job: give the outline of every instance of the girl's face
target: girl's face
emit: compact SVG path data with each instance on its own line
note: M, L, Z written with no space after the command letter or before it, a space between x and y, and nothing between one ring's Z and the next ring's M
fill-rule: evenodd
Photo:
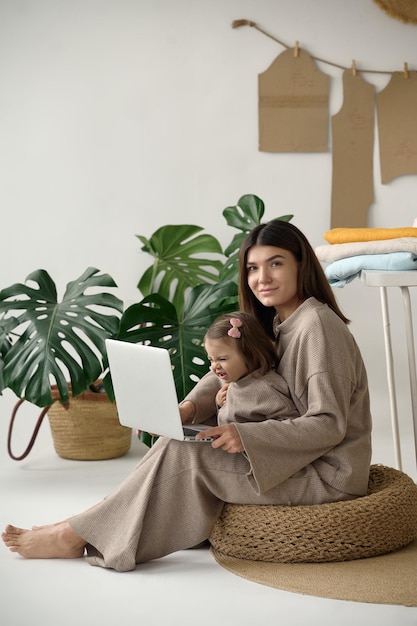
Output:
M243 356L238 345L239 339L230 338L230 340L222 339L205 339L205 348L210 364L210 369L225 383L229 383L234 382L239 379L248 374L248 369Z
M289 317L298 307L302 303L297 294L298 263L292 253L284 249L272 246L256 245L247 250L247 279L249 287L255 296L265 307L275 307L281 321Z

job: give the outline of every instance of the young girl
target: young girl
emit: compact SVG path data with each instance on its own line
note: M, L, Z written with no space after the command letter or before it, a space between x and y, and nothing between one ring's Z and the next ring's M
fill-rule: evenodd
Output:
M289 419L299 415L290 397L288 386L283 377L274 370L277 358L273 343L257 320L252 315L242 312L221 315L211 326L206 333L204 343L208 358L211 364L211 370L221 382L222 386L216 397L218 411L217 420L219 425L234 424L241 442L241 453L245 448L245 443L253 439L259 429L260 423L269 420ZM250 462L251 470L248 474L248 478L257 493L263 489L265 464L268 464L268 457L253 452L252 445L247 445L247 456ZM225 451L236 452L235 448L226 448Z
M236 312L220 316L210 327L205 335L204 344L211 367L212 372L221 380L222 386L216 397L219 424L234 422L258 422L267 419L278 419L284 415L287 418L298 415L290 396L288 386L283 378L274 370L277 359L273 343L260 324L253 316L243 312ZM245 427L238 427L240 436Z

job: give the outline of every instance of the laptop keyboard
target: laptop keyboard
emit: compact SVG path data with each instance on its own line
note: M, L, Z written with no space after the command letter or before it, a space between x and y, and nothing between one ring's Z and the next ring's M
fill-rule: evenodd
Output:
M198 431L195 430L190 428L184 427L183 426L183 431L185 436L194 436L196 435Z

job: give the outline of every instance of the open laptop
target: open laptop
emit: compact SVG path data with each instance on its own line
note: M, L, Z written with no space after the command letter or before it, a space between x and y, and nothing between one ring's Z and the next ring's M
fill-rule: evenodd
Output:
M208 437L197 440L195 437L197 433L209 428L209 425L199 424L184 426L181 421L171 363L168 351L162 348L109 339L106 339L106 346L110 371L112 379L119 419L122 425L154 434L169 437L177 440L205 442L213 439Z

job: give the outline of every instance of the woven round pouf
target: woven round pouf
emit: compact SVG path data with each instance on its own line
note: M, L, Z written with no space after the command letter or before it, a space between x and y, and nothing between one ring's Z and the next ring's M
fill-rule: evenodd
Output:
M210 536L210 543L216 551L225 555L250 560L287 563L344 561L380 555L401 548L417 538L417 486L409 476L399 470L374 464L371 468L367 495L353 500L309 506L242 505L226 504Z

